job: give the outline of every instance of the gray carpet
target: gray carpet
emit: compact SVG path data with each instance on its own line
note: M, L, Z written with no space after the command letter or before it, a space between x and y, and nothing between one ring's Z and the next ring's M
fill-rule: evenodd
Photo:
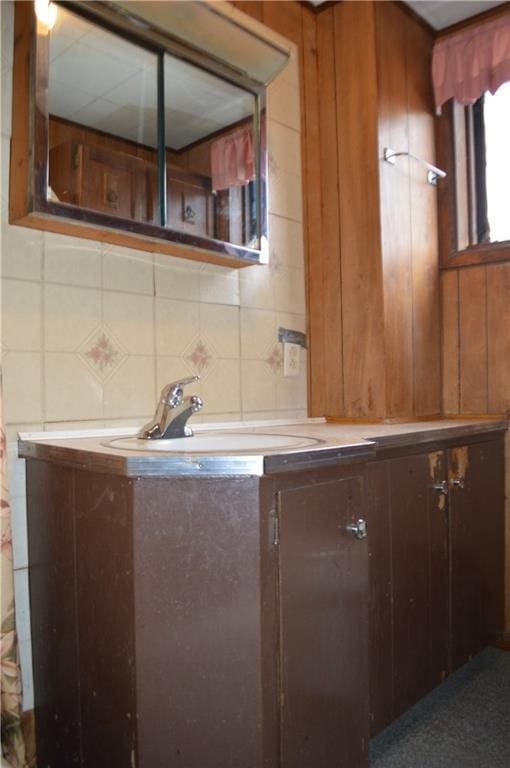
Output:
M485 650L452 676L443 684L372 740L370 747L370 768L510 768L510 653L491 648Z

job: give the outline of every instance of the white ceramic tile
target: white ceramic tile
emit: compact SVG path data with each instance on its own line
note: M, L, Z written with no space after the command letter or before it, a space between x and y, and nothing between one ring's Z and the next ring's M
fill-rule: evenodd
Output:
M101 287L101 263L102 257L100 244L89 241L59 236L52 233L45 233L44 242L44 279L48 282L62 283L68 285L96 287Z
M199 333L199 304L195 303L165 299L156 299L156 347L158 355L173 356L180 356Z
M69 421L95 419L102 419L102 386L96 377L87 368L76 355L72 354L47 352L45 358L45 412L47 421L57 421L64 420Z
M101 323L101 293L95 290L49 284L44 287L45 348L49 351L74 351L86 340Z
M155 255L155 286L156 296L192 301L200 299L200 274L201 264L167 256L163 256Z
M268 122L268 153L273 156L279 168L289 173L299 176L301 175L301 149L300 134L295 130L270 119Z
M304 265L303 231L301 223L270 214L268 223L270 268L274 272L279 270L282 265L291 266L303 269Z
M24 497L26 493L26 463L24 459L18 457L18 445L16 440L9 444L8 469L9 491L11 499L16 498Z
M241 308L241 354L244 359L258 359L264 357L269 347L278 342L276 314L272 311L255 309Z
M42 233L34 229L10 225L2 221L1 244L2 276L7 277L28 280L40 280L42 268L42 248L43 240Z
M216 356L223 358L240 358L240 335L239 308L235 306L230 306L210 304L200 304L200 337L210 343Z
M259 411L267 411L274 410L276 406L276 388L275 377L267 365L264 361L246 360L241 360L242 412L248 411L252 412Z
M241 407L240 364L239 360L223 359L217 361L209 376L202 383L203 413L204 417L214 413L218 414L230 411L238 413Z
M37 422L42 420L41 354L34 352L9 352L4 354L2 362L3 376L4 416L5 422Z
M2 342L5 349L23 351L39 351L42 346L41 319L42 298L41 293L41 284L9 279L2 279Z
M275 304L279 311L300 314L304 314L306 310L304 270L290 267L284 267L274 275Z
M75 421L68 421L62 420L45 422L43 430L49 432L54 431L73 430L78 431L89 429L101 429L105 427L105 423L103 419L89 419L91 420Z
M232 270L225 267L210 265L205 265L199 273L200 279L200 301L227 304L238 305L240 300L239 277L240 270Z
M111 247L105 246L103 257L103 287L106 289L154 295L154 267L152 254L129 249L115 249Z
M241 306L273 310L275 307L275 302L273 276L269 267L264 265L258 265L242 270L240 276L240 290Z
M2 54L1 71L0 75L1 79L1 133L5 136L10 136L12 131L12 100L13 78L13 69L9 64L5 63Z
M284 377L281 372L276 378L276 405L278 409L306 409L307 405L307 382L306 359L306 351L302 349L300 357L300 371L298 376L294 377Z
M154 394L155 390L154 373L154 358L150 356L132 356L127 358L112 376L104 385L104 408L103 412L105 418L135 417L151 412L156 406Z
M302 196L301 181L300 177L279 167L275 159L276 165L269 165L268 204L268 212L300 222L302 221Z
M272 81L267 90L267 106L269 118L277 121L296 130L300 130L300 101L299 90L296 86L292 84L281 75L280 75Z
M32 665L32 656L31 639L19 644L19 652L22 680L22 708L23 712L31 712L34 708L33 676Z
M27 523L26 512L26 496L19 496L17 497L11 497L11 516L13 549L13 568L18 569L28 567Z
M154 351L154 297L131 294L127 294L104 291L103 296L103 317L105 325L110 329L128 354L139 354L152 355Z

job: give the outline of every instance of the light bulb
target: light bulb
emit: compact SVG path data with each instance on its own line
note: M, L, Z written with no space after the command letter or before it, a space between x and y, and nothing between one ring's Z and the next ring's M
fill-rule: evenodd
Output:
M37 19L49 29L53 28L57 19L57 6L49 0L35 0L35 11Z

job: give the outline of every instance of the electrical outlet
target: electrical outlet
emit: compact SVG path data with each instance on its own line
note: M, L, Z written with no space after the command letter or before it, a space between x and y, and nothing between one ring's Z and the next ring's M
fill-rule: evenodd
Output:
M288 343L283 343L283 373L284 377L294 377L299 374L300 362L300 347L298 344Z

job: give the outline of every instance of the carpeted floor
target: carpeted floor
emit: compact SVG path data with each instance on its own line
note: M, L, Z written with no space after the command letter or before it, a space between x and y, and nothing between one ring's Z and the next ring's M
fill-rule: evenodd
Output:
M372 740L370 748L370 768L510 768L510 653L489 647L453 675L443 684Z

